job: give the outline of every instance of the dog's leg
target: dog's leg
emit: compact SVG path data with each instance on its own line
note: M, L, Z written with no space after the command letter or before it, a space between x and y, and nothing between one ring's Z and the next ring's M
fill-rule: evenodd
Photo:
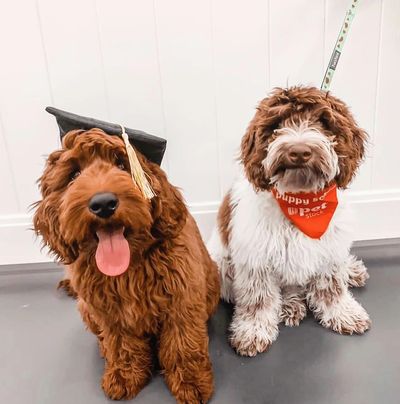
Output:
M279 314L281 307L281 301L280 288L278 282L274 276L265 271L256 271L245 268L240 271L236 271L234 281L234 286L235 308L232 322L230 327L231 333L230 340L231 344L241 356L255 356L258 352L262 352L266 351L278 335Z
M103 343L103 338L101 334L101 330L99 326L95 321L90 313L86 303L80 298L78 300L78 310L79 310L84 323L85 323L87 327L91 332L97 336L100 353L102 357L105 357L105 347Z
M233 294L232 290L233 286L234 268L231 262L229 254L228 248L223 245L221 239L218 228L216 227L213 232L211 237L207 245L207 248L212 258L217 265L219 275L220 279L220 292L221 298L227 302L233 303Z
M365 266L362 260L358 260L354 255L350 255L348 261L348 265L349 279L348 284L352 287L361 287L365 286L366 282L369 278L369 275Z
M165 374L165 380L170 390L179 404L207 402L211 397L213 390L213 380L211 364L208 352L208 338L206 322L207 318L207 314L203 307L204 312L199 312L199 308L195 307L181 307L185 305L181 304L176 306L176 310L169 313L162 326L159 343L159 356L160 364Z
M207 313L209 317L214 313L218 305L220 297L220 285L218 271L214 262L208 257L206 269L206 278L207 298L206 296L207 302Z
M287 286L282 288L281 292L282 294L282 305L280 313L280 321L284 322L286 326L298 326L305 317L307 313L307 310L305 296L305 289L297 286Z
M134 398L142 389L151 377L152 365L152 361L150 343L149 339L143 336L138 337L114 326L107 329L102 330L103 342L105 349L105 356L106 362L105 369L102 380L102 387L106 395L113 400L130 399Z
M356 301L348 289L348 276L347 269L345 266L343 271L328 275L325 274L317 276L310 282L307 288L307 301L311 310L323 326L341 334L351 334L356 333L361 334L370 328L371 323L368 315L364 308Z

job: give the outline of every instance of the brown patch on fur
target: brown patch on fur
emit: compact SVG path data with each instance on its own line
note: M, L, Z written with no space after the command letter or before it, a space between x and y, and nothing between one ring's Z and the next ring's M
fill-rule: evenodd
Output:
M324 302L328 306L333 305L331 304L336 303L344 291L346 287L340 279L334 275L322 275L317 278L315 278L309 283L308 287L309 293L313 295L315 301Z
M358 167L364 156L364 146L367 136L365 131L358 127L348 107L339 99L316 88L310 87L293 87L288 89L276 88L269 97L261 101L241 143L241 158L247 178L257 190L267 190L271 188L270 179L266 177L262 162L266 158L268 145L274 137L274 130L279 128L282 122L288 118L298 123L306 121L323 125L325 135L334 137L336 153L339 157L340 173L336 176L335 180L339 188L346 188L354 176Z
M230 229L231 216L232 212L230 191L228 191L225 196L219 209L217 219L217 223L221 238L223 244L226 248L229 244L230 236L231 227Z
M148 161L137 151L141 165L149 178L156 195L151 201L145 199L132 182L131 176L121 165L129 168L123 140L116 136L109 136L97 128L87 131L72 131L64 137L62 149L54 152L49 156L44 173L39 182L43 199L37 203L34 218L35 231L60 261L69 264L70 285L78 296L83 320L97 336L106 361L102 384L105 393L112 399L131 399L140 391L150 378L152 366L151 337L157 338L159 361L168 385L178 402L191 402L208 401L213 391L213 378L208 352L207 320L216 307L219 299L219 279L217 269L205 247L195 222L188 211L178 190L170 184L160 167ZM117 277L104 276L97 268L95 258L97 243L95 232L98 228L112 228L125 227L125 236L130 246L131 256L129 270ZM109 219L98 218L89 211L88 202L95 193L114 192L119 200L118 208Z
M266 299L262 302L258 302L258 303L246 306L243 308L245 313L244 315L248 317L254 318L256 315L256 313L268 306L268 299Z

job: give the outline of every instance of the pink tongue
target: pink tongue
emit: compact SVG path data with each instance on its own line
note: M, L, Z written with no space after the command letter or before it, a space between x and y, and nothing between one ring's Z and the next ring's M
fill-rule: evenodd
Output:
M110 276L116 276L120 275L126 271L129 265L130 259L130 252L129 245L123 234L123 228L122 228L111 233L100 230L96 233L99 239L99 241L95 257L98 269L104 274Z

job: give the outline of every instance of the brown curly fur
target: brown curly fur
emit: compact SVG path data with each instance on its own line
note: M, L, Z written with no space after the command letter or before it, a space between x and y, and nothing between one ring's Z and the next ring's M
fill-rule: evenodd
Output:
M334 147L339 159L340 172L335 180L339 188L346 188L351 181L356 172L358 167L364 156L364 146L367 136L365 132L358 127L347 106L339 99L314 87L293 87L288 89L276 88L268 97L261 101L241 143L241 157L248 180L253 184L256 189L267 190L271 188L270 179L265 176L262 161L266 158L268 145L274 138L274 130L280 128L285 121L290 119L296 123L307 121L317 126L322 126L324 133L328 136L333 136L336 143Z
M64 139L62 149L54 152L49 156L44 173L39 182L43 199L36 204L33 226L44 242L61 262L68 264L70 281L60 285L77 294L79 309L88 328L98 336L101 353L107 360L101 386L111 399L129 399L137 395L150 378L152 369L152 339L156 339L159 362L167 384L179 403L195 403L208 401L213 391L213 377L208 352L207 320L216 308L219 298L219 284L216 266L209 257L194 220L188 211L178 190L168 182L166 175L158 166L148 161L138 153L139 159L150 180L156 195L151 201L145 200L133 183L130 174L120 166L129 167L123 142L119 137L107 135L98 128L87 131L71 131ZM99 228L111 229L124 226L131 253L130 266L126 272L116 277L105 276L96 268L95 253L97 242L95 231ZM119 197L118 210L108 219L100 219L88 210L88 201L95 193L108 191ZM81 175L72 179L78 169Z

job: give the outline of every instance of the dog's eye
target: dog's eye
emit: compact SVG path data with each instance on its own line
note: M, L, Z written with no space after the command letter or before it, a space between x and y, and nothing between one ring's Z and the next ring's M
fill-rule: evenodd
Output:
M76 179L81 173L79 169L77 169L73 171L70 175L70 181L72 181Z
M117 167L121 170L126 171L128 171L126 163L120 158L117 157L115 163Z

